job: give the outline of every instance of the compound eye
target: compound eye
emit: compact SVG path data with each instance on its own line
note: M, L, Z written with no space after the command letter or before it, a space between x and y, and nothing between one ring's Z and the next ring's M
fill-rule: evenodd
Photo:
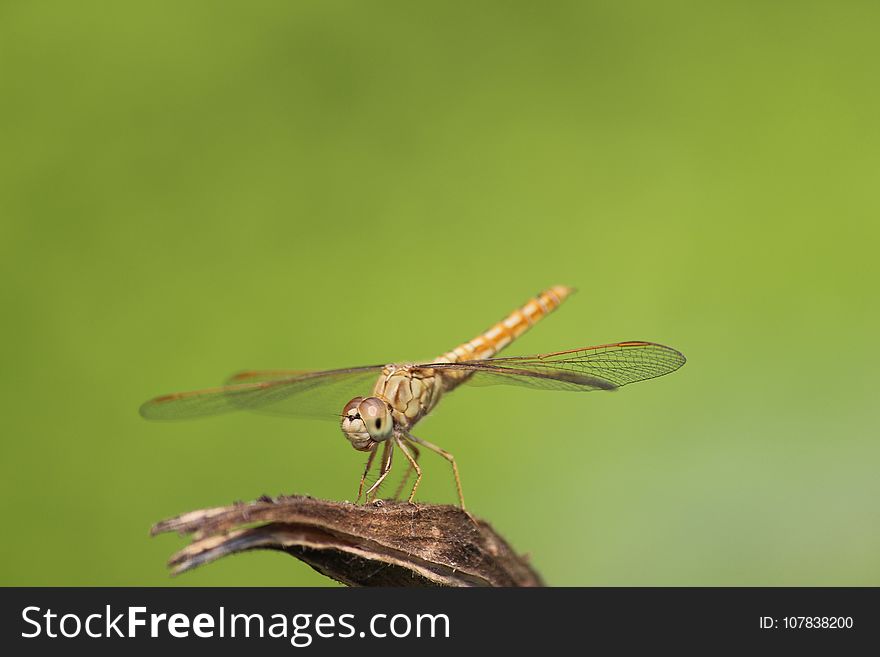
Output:
M383 401L375 397L371 397L363 400L358 407L359 412L368 432L373 440L382 440L386 439L391 435L392 429L392 419L387 404Z
M364 399L363 397L356 397L349 401L345 406L342 413L343 417L348 417L350 418L356 416L358 413L358 408L361 403Z

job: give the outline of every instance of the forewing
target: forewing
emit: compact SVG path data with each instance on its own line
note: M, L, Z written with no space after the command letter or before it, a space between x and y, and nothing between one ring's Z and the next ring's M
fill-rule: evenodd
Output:
M424 365L440 370L469 372L468 383L475 385L508 384L543 389L584 391L613 389L632 383L658 377L675 371L685 363L686 359L680 352L667 346L648 342L621 342L566 351L520 357L506 357L456 363Z
M375 366L315 372L281 371L245 372L232 377L230 385L202 390L169 394L152 399L141 406L140 412L143 417L153 420L173 420L212 415L238 410L246 410L277 415L338 420L345 404L354 396L368 396L372 390L372 384L384 366Z

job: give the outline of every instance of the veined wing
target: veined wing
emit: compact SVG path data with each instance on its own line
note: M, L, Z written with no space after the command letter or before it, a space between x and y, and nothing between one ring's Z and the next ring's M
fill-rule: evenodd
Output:
M438 363L420 366L445 371L462 371L471 373L467 380L470 385L508 384L543 389L585 391L615 389L624 385L665 375L675 371L686 362L684 355L672 348L657 343L630 341L538 355L519 357L504 357L454 363Z
M277 370L241 373L232 377L227 385L208 389L163 395L146 402L140 408L140 415L151 420L174 420L213 415L238 410L249 410L263 413L311 418L338 419L345 404L354 396L371 394L372 383L383 369L383 365L370 366L335 370L310 372L287 370Z

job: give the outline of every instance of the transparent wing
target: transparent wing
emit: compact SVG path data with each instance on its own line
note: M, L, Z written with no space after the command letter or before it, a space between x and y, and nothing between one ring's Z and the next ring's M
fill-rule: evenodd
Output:
M541 389L585 391L614 389L632 383L665 375L676 370L686 362L685 357L675 349L654 343L632 341L522 357L505 357L455 363L440 363L421 366L449 372L458 371L468 373L467 382L474 385L509 384Z
M235 385L243 383L254 383L268 381L275 381L283 379L291 379L315 373L307 370L249 370L236 373L230 377L225 381L225 385Z
M231 378L227 386L160 396L143 404L139 412L144 418L158 420L173 420L217 414L237 410L248 410L272 414L302 417L337 419L343 407L352 397L370 394L373 382L385 366L373 366L314 372L279 370L243 372ZM456 363L433 363L415 366L450 372L463 372L462 380L474 385L508 384L540 389L585 391L601 389L606 390L671 373L683 365L686 359L681 353L669 347L649 342L623 342L533 356L496 358Z
M338 419L345 404L353 397L371 394L373 383L384 366L383 365L314 372L280 370L244 372L233 376L225 386L195 391L174 393L154 398L141 406L140 415L151 420L176 420L218 414L238 410L248 410L271 414L324 419Z

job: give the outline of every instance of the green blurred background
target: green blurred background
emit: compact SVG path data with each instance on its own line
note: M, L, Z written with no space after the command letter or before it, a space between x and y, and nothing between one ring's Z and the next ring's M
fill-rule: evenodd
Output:
M155 394L214 385L239 368L327 368L432 357L481 331L542 288L564 282L581 291L506 353L533 353L628 339L658 340L683 350L690 363L671 376L608 394L574 395L497 387L458 391L420 426L420 434L457 455L470 508L492 522L555 585L880 585L880 412L877 405L878 241L880 7L869 3L442 2L325 2L6 2L0 5L0 210L3 416L1 584L31 585L315 585L326 580L284 554L249 553L171 580L163 563L184 539L147 536L152 522L187 510L285 492L352 500L363 461L333 424L243 414L172 424L148 423L137 415L138 404ZM421 501L455 502L452 479L444 461L426 454Z

